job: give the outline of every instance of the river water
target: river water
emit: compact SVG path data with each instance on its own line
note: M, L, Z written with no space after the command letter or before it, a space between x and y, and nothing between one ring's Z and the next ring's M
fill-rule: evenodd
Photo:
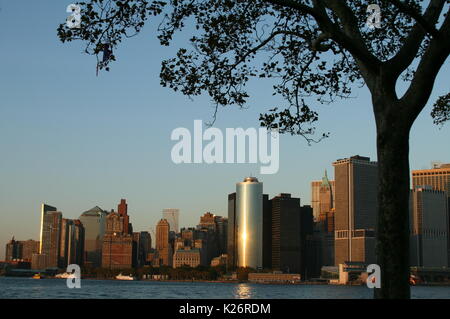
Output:
M259 298L288 299L367 299L373 297L373 291L365 286L304 285L274 285L242 283L177 282L131 281L103 280L91 280L85 279L81 280L81 289L68 289L65 279L47 279L35 280L30 278L0 277L0 299L9 298L31 298L70 299L87 298L91 299L126 298L166 299L170 298L185 299L202 299L206 298L235 299ZM450 299L450 287L422 286L412 287L412 298Z

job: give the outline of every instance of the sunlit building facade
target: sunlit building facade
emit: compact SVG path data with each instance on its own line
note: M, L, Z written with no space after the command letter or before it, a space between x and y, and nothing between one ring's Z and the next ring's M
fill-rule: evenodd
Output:
M258 181L256 177L246 177L243 182L236 184L236 223L237 259L237 267L250 267L255 269L262 268L263 264L263 184Z

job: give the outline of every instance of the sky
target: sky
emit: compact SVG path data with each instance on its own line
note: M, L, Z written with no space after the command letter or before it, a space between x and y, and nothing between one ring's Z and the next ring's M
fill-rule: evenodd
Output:
M201 96L192 100L159 85L159 73L162 60L173 55L177 46L189 47L183 34L175 38L175 47L161 47L155 36L156 24L150 22L139 36L128 40L115 53L119 61L112 64L110 72L103 72L96 76L94 57L83 54L82 42L62 44L57 37L56 28L67 17L66 8L70 1L52 0L38 1L0 0L0 260L4 258L4 246L13 235L18 240L38 239L39 230L40 206L43 202L58 208L65 218L78 218L81 213L97 205L106 210L116 209L121 198L127 198L130 218L135 231L150 231L161 217L162 208L180 208L180 227L196 225L203 213L209 211L217 215L227 216L227 194L235 191L235 184L252 173L264 183L264 192L272 197L280 193L288 193L301 198L302 205L310 203L310 182L322 178L325 168L333 179L332 161L358 154L376 160L375 127L368 88L355 89L351 98L320 107L317 132L331 132L330 137L318 144L308 145L302 137L283 135L280 139L280 168L276 175L258 175L260 164L173 164L170 151L175 144L170 138L172 130L182 126L193 132L194 120L212 121L213 109L208 96ZM430 116L431 106L438 96L448 92L450 80L450 64L448 60L439 75L430 101L413 126L410 143L410 169L428 169L433 161L450 162L450 124L440 128L434 125ZM270 82L260 80L249 83L251 97L245 109L229 108L219 110L215 128L259 127L259 115L281 101L272 95Z

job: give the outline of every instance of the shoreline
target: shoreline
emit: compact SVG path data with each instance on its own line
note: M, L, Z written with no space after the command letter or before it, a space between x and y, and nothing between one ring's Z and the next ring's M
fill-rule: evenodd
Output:
M83 277L80 279L88 280L111 281L127 281L150 282L161 282L168 283L172 282L181 283L209 283L234 284L245 283L249 284L266 285L293 286L309 285L314 286L318 285L321 286L364 286L364 284L332 284L325 282L308 281L302 282L291 283L275 282L256 282L233 280L154 280L148 279L126 280L121 280L113 278L103 278L87 277ZM450 282L446 283L423 283L410 286L412 287L450 287ZM62 278L46 277L38 280L49 279L57 280L59 279L66 280L66 278ZM2 276L9 278L32 278L30 277L6 276Z

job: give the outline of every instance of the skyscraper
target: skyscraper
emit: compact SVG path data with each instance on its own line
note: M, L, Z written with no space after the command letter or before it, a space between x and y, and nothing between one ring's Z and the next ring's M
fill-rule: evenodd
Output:
M319 217L320 219L320 214L325 214L329 213L334 206L334 188L328 178L327 173L325 170L325 174L322 180L322 182L319 189Z
M448 230L447 225L448 221L447 214L447 194L443 191L434 190L430 187L429 189L423 188L416 188L411 191L410 202L410 228L411 232L410 245L410 265L422 267L444 267L448 265L448 251L447 242Z
M163 209L162 218L167 220L170 226L170 230L176 233L180 232L179 231L179 209L169 208L165 209Z
M5 257L5 261L10 261L21 258L20 243L14 239L14 237L12 237L12 239L6 244Z
M228 225L228 218L220 216L215 216L215 221L217 226L217 230L219 250L219 255L224 254L226 254L227 249L227 245Z
M170 223L165 219L161 219L158 223L156 227L156 242L155 246L158 257L158 266L163 265L172 266L173 257L172 254L172 248L169 241Z
M42 203L41 216L41 226L40 253L42 255L46 255L46 268L54 268L58 267L60 248L61 225L62 219L62 213L56 211L56 208L43 204Z
M69 219L63 218L62 217L61 225L60 248L58 266L61 268L67 267L68 263L67 264L69 252L69 243L71 239L70 233L70 229L72 228L73 221Z
M301 249L301 231L300 198L291 198L291 194L282 193L271 199L272 215L272 265L273 269L289 273L300 273L301 269L302 250Z
M335 205L335 180L330 180L329 181L326 170L322 180L314 181L311 182L311 205L313 210L314 220L318 220L321 210L321 189L322 191L322 200L323 198L324 186L328 187L331 198L331 206L334 207Z
M80 220L75 220L67 219L63 218L61 224L60 248L59 259L59 267L64 268L71 264L76 264L81 266L83 263L84 239L84 228Z
M272 209L271 202L269 199L267 194L263 194L263 268L268 269L272 269Z
M102 254L103 238L105 233L106 223L106 217L108 213L96 205L95 207L87 211L83 212L79 218L84 228L84 234L85 238L84 243L84 261L85 265L96 267L100 267L102 260Z
M447 226L448 242L447 241L448 251L447 253L448 257L448 264L450 268L450 164L441 164L435 165L432 169L418 170L412 170L412 180L413 188L431 186L433 190L444 191L447 195L447 218L448 222Z
M335 266L347 262L356 262L375 263L375 235L378 205L377 196L377 187L378 183L377 179L378 169L376 162L371 162L370 158L357 155L346 159L340 159L333 163L335 171Z
M236 234L237 236L236 227L236 193L232 193L228 195L228 224L227 247L227 253L228 257L227 262L228 270L230 271L235 269L237 265L237 245Z
M44 223L44 218L48 211L49 212L55 211L58 210L54 207L47 205L43 203L41 206L41 216L40 241L39 253L42 253L43 241L43 233L44 229L43 225Z
M112 211L106 218L106 232L103 238L102 257L102 267L113 269L123 269L132 267L133 247L132 229L127 211L127 206L126 202L123 198L118 206L118 211L116 212Z
M237 266L240 267L262 268L263 264L263 184L258 181L256 177L246 177L243 182L236 184L236 204L237 258Z

